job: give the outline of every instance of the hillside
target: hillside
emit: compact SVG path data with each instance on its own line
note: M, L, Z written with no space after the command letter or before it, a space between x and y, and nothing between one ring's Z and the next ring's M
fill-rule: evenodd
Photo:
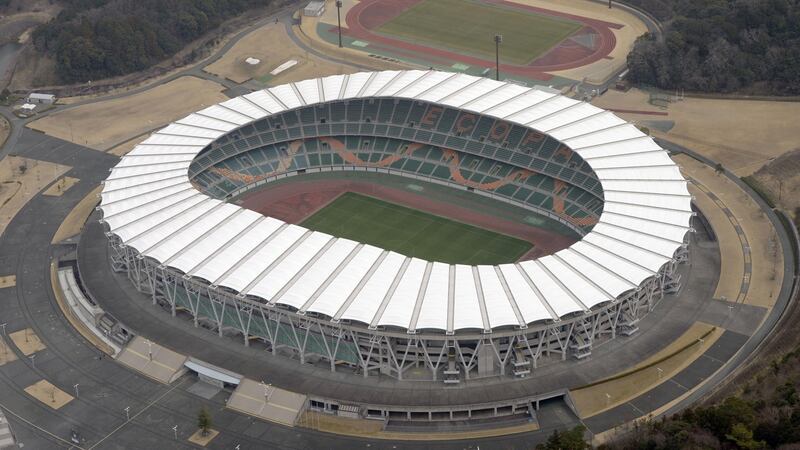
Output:
M647 10L664 22L664 40L660 41L650 34L640 37L628 57L629 75L632 82L668 90L683 89L691 91L780 95L800 95L800 15L800 0L761 0L757 1L709 0L633 0L629 2Z
M254 8L267 6L273 2L262 0L60 0L64 8L54 20L37 28L33 35L33 41L37 52L54 61L56 74L60 83L76 83L128 74L148 68L172 56L190 42L219 26L224 21Z

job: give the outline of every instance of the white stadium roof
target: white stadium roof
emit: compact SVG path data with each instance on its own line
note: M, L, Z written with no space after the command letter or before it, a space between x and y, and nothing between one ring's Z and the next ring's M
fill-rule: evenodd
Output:
M156 132L122 158L103 185L101 208L111 233L144 256L214 285L261 298L272 305L288 305L302 312L320 313L334 320L354 320L373 327L395 326L411 331L429 329L451 332L467 329L491 329L504 326L525 327L532 322L554 320L611 301L655 275L682 245L692 215L686 181L668 154L633 125L600 108L542 90L460 74L432 71L390 71L361 73L301 81L247 94L196 112ZM195 156L212 141L241 126L273 114L314 103L373 96L423 100L517 123L554 137L582 156L595 171L604 191L605 205L598 223L581 241L552 255L515 264L476 267L429 262L281 222L198 192L188 181L188 167Z

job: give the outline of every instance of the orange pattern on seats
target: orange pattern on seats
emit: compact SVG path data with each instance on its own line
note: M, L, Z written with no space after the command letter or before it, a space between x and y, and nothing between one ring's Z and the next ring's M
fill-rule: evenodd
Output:
M491 182L481 183L469 180L461 173L459 153L452 149L440 148L443 152L442 162L446 163L449 169L451 178L456 182L462 185L483 190L492 191L510 183L522 181L537 173L526 169L518 169L503 178ZM411 143L401 150L376 162L363 161L352 151L348 150L343 142L337 139L329 137L319 137L319 141L329 145L346 163L361 166L386 167L402 159L410 156L416 151L426 146L425 144ZM293 163L293 159L305 140L297 140L289 143L285 156L279 158L278 168L270 173L259 175L251 175L238 172L227 168L213 167L209 170L215 173L234 181L250 184L288 171ZM597 223L598 217L591 215L580 217L571 216L565 212L565 204L566 192L569 186L566 182L554 178L553 203L553 211L564 219L577 226L589 226Z
M597 223L598 218L594 216L575 217L565 213L565 204L564 200L566 196L566 191L568 187L567 183L562 180L554 179L553 204L553 211L561 217L577 226L588 226Z
M345 145L339 140L329 137L321 137L319 140L326 143L340 155L345 162L356 165L360 165L376 167L386 167L404 158L409 156L415 151L425 146L424 144L416 143L411 143L407 145L405 149L393 155L388 156L376 162L363 161L353 152L347 149Z
M241 182L248 184L254 183L279 174L287 172L290 168L294 157L304 142L303 140L296 140L289 143L286 151L286 155L278 159L278 168L269 173L258 175L252 175L243 173L226 168L218 167L212 167L210 171L234 181Z
M460 161L459 155L456 151L449 149L442 149L444 153L442 161L447 163L450 170L451 178L460 184L484 190L495 190L507 184L517 181L523 181L536 173L525 169L520 169L515 171L503 178L492 182L484 183L475 182L464 178L459 167Z

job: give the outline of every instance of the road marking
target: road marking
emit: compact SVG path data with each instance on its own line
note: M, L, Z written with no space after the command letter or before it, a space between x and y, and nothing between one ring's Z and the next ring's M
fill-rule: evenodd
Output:
M25 423L29 426L38 430L55 439L60 442L66 443L71 447L82 449L82 447L77 446L71 442L56 435L26 419L15 412L0 402L0 406L4 411L4 412L13 416L21 421Z
M132 416L127 420L104 437L87 449L88 450L92 450L104 441L121 429L130 422L137 418L140 415L177 388L186 380L183 380L174 386L169 389L154 400L137 413Z
M708 196L723 212L733 227L739 240L742 249L744 265L742 281L740 285L740 290L734 303L744 303L746 297L749 290L750 280L752 269L752 265L749 242L738 220L728 207L724 204L720 198L696 179L688 176L687 177L697 188Z

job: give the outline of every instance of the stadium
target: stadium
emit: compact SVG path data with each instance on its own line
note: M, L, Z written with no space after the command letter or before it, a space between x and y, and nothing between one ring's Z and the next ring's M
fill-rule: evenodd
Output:
M412 70L360 73L307 80L258 91L200 110L152 134L121 159L103 184L101 209L114 271L125 272L136 288L165 308L223 336L240 336L244 345L262 344L271 353L366 377L380 375L454 383L481 377L527 378L541 365L570 358L585 359L600 343L639 332L639 322L668 293L680 287L677 265L687 259L688 236L693 215L687 183L668 153L635 126L591 104L569 99L546 87L529 87L462 74ZM300 220L288 221L258 211L259 193L280 192L281 197L303 191L301 179L363 175L374 185L399 179L432 192L450 192L422 212L413 201L392 201L385 196L348 192L320 203ZM534 217L550 231L533 244L492 226L493 220L484 220L485 228L448 215L440 204L455 196L490 215L499 210Z

